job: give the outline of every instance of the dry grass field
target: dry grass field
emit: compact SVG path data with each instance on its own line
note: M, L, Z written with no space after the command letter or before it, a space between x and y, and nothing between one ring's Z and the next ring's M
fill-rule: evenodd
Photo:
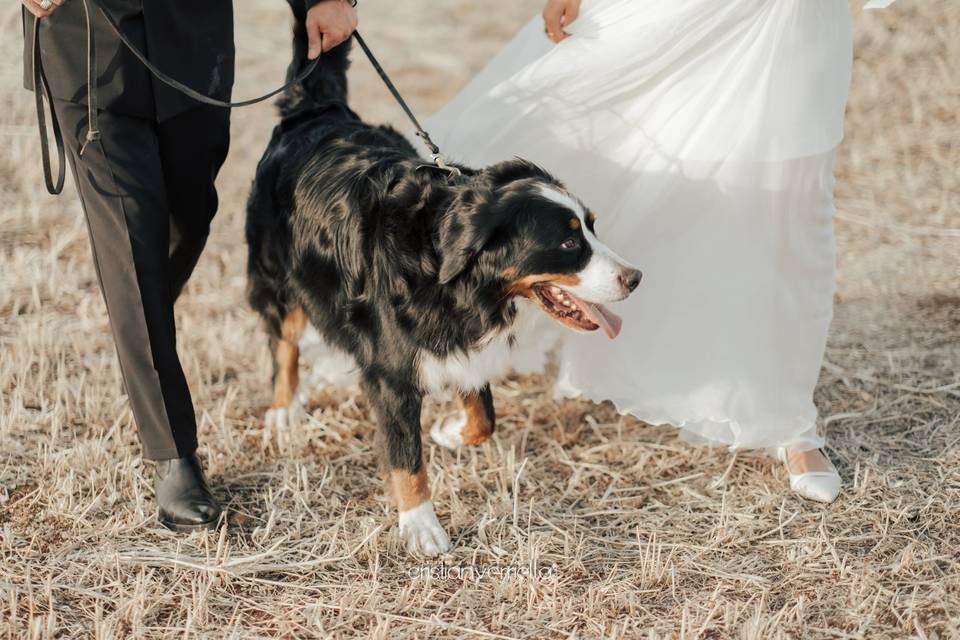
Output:
M11 5L2 17L0 119L0 614L0 635L14 637L343 637L960 638L960 7L956 0L901 0L886 12L857 13L854 83L837 173L840 277L835 319L817 396L826 435L846 487L838 502L825 507L805 502L788 491L783 469L761 454L694 447L679 441L674 430L620 418L608 406L550 400L548 378L512 378L495 387L502 426L491 443L455 454L431 446L427 456L434 492L456 548L443 567L406 557L375 471L370 414L355 388L329 388L313 395L312 418L282 450L262 448L260 420L269 401L266 341L244 299L243 207L252 172L275 118L270 105L235 112L232 151L220 182L222 205L208 249L178 309L181 351L201 420L202 455L220 497L231 509L231 527L181 538L156 527L150 475L141 460L73 187L57 200L43 192L31 95L21 90L19 18ZM462 0L363 0L362 30L419 113L437 109L538 9L538 0L493 3ZM237 2L239 98L277 84L286 63L289 39L285 4L275 0ZM368 118L402 123L401 114L363 60L356 60L353 102ZM428 406L427 422L444 407Z

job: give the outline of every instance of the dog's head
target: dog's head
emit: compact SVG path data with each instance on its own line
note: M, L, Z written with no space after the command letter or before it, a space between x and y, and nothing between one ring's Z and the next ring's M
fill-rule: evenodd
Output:
M583 332L601 329L612 339L620 332L621 319L602 305L625 299L639 285L641 273L601 242L594 233L595 216L557 180L535 165L522 160L513 160L492 166L478 173L457 195L439 225L438 247L441 259L439 281L444 285L462 281L472 282L504 304L517 295L535 301L542 310L564 325Z

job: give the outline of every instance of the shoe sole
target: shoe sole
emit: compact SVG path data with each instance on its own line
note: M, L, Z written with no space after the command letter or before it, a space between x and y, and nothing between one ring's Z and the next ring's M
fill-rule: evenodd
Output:
M196 524L185 524L172 522L164 519L157 516L158 523L165 528L172 531L182 533L188 533L196 531L210 530L210 531L218 529L219 518L208 522Z

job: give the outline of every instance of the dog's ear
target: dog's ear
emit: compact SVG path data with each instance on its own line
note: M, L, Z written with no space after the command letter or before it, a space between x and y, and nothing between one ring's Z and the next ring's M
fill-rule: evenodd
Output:
M438 232L438 248L441 259L439 277L440 284L448 284L460 275L467 267L473 258L480 252L495 233L499 225L492 205L493 195L488 189L469 189L459 193L441 219Z

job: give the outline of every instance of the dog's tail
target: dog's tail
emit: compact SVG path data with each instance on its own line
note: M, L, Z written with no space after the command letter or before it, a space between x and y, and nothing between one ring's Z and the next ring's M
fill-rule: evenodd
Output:
M350 39L337 47L322 54L320 61L315 70L304 80L293 85L287 89L277 103L282 117L290 116L304 109L324 103L337 102L347 103L347 80L346 73L349 66ZM291 80L311 62L307 59L308 43L306 28L306 8L304 0L288 0L294 17L293 42L293 57L287 71L287 81Z

